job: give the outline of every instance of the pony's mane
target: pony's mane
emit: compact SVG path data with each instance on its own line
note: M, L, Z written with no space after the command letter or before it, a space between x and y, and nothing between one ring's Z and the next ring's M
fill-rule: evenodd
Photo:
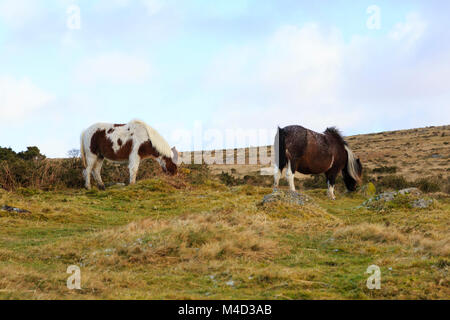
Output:
M130 123L143 125L146 130L153 147L162 155L171 158L173 158L173 153L169 145L163 137L154 129L141 120L135 119L130 122Z
M329 135L332 136L338 140L342 145L347 146L347 143L343 137L340 131L340 130L335 127L328 127L324 132L325 135Z
M347 152L348 155L347 170L350 176L356 181L360 182L361 180L359 176L361 168L362 167L358 168L358 163L354 154L350 148L346 145L345 148Z

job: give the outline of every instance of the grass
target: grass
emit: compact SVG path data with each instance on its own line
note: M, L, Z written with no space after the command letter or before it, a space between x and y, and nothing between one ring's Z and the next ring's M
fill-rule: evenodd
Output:
M447 299L450 295L448 270L450 250L449 225L450 199L442 196L431 209L412 209L400 206L384 213L357 207L367 199L361 194L338 194L336 201L328 200L325 189L306 190L307 195L314 200L304 206L281 204L260 205L263 196L272 192L271 188L249 185L235 185L208 174L201 165L182 169L179 177L173 178L160 175L144 180L133 186L112 186L105 191L74 189L47 191L24 189L8 192L0 189L0 205L6 204L32 211L30 215L0 212L0 298L8 299L309 299ZM367 267L373 264L380 266L382 279L381 290L370 290L366 288ZM66 285L68 265L77 265L81 267L82 290L68 290Z

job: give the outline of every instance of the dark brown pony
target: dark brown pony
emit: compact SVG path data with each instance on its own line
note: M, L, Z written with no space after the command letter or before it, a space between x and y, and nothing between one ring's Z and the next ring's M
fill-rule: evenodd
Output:
M325 173L327 179L328 189L328 194L334 201L334 187L337 176L341 171L348 191L355 191L357 185L361 182L362 170L362 166L360 160L356 158L339 131L335 127L327 128L323 134L312 131L301 126L294 125L278 129L275 139L275 168L274 177L275 187L278 187L280 177L284 168L287 168L286 176L291 190L295 192L294 175L296 171L305 174L316 174Z

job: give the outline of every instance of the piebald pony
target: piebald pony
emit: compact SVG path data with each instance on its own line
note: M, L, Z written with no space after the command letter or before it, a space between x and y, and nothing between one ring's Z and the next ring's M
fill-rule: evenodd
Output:
M142 121L138 120L134 120L126 124L96 123L85 130L81 135L81 156L84 167L83 174L85 181L85 188L91 189L90 177L92 173L100 189L105 189L100 173L104 159L119 163L128 163L130 176L129 184L135 184L140 161L146 158L155 158L161 166L164 172L169 173L173 175L177 173L177 169L178 153L175 147L171 148L161 135L155 130Z

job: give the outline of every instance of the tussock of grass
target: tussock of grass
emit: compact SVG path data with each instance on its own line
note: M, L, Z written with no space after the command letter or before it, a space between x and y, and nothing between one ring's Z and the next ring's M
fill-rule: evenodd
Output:
M379 224L363 223L362 224L340 227L334 232L334 236L339 239L344 239L348 241L369 241L377 243L388 244L396 243L413 247L419 249L424 252L439 256L450 256L450 238L447 234L443 239L437 239L427 238L418 233L408 234L403 233L393 226L387 226Z
M173 261L195 260L200 261L220 260L241 258L258 261L272 258L276 254L283 251L275 241L266 236L271 230L263 221L249 217L243 217L236 214L210 214L184 215L170 220L158 221L148 219L131 223L117 234L107 234L108 241L116 241L117 246L113 248L112 255L104 259L102 263L113 265L119 264L123 266L129 263L137 263L166 264L168 256Z
M307 222L311 222L317 225L323 224L330 225L336 225L340 223L340 219L333 215L328 213L322 208L318 206L313 203L307 203L303 205L298 205L280 202L272 202L259 207L270 216L274 218L293 218L298 221Z
M397 242L404 243L407 238L394 227L389 227L379 224L361 223L363 224L349 226L345 226L338 229L334 232L335 237L340 238L345 238L349 240L356 240L371 241L380 243L393 242Z

